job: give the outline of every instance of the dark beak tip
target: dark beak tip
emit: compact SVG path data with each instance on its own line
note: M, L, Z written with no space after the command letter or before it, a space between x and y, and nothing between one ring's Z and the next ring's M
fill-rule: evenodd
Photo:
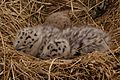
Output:
M14 48L18 51L20 51L22 50L18 48Z

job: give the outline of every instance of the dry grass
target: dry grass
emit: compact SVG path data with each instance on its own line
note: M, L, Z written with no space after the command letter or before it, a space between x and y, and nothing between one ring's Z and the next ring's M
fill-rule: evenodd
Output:
M120 62L119 64L120 58L120 11L119 2L113 3L108 8L106 12L101 16L96 19L92 19L91 14L89 14L89 10L90 11L92 7L91 8L88 4L90 0L74 0L76 1L70 0L20 0L0 0L0 80L47 80L45 79L52 80L120 80ZM32 26L43 23L46 17L53 13L62 10L71 10L70 17L72 21L73 25L93 25L96 27L106 31L107 32L111 35L113 43L111 50L110 48L111 53L114 53L111 55L101 54L100 52L96 52L82 56L72 59L67 60L63 59L57 59L57 58L49 60L40 60L31 56L24 54L25 53L15 51L12 46L12 42L17 31L22 28L33 25ZM116 55L113 54L116 53ZM100 0L95 0L98 1Z

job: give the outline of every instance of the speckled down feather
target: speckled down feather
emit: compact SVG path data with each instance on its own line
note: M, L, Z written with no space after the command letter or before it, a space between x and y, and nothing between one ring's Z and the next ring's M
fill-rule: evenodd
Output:
M41 58L46 58L41 55L47 55L48 58L59 57L62 55L63 56L66 58L68 57L68 58L73 56L77 54L85 53L89 53L95 51L97 51L104 52L108 50L108 47L110 43L110 37L106 33L99 29L93 28L89 26L84 26L79 28L77 27L67 28L61 31L60 29L53 27L49 26L41 27L43 26L38 26L35 28L26 28L20 31L16 37L14 44L15 49L19 50L34 56ZM52 44L52 48L48 48L46 47L51 46ZM55 44L57 43L61 43L59 45ZM54 54L53 56L51 55ZM36 33L36 37L35 35Z

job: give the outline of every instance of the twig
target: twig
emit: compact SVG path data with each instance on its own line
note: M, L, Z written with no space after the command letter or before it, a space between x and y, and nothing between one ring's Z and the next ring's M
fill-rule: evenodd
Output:
M54 58L50 65L49 70L48 76L48 80L51 80L50 75L52 66L55 60L57 59L59 58L55 58L55 59Z

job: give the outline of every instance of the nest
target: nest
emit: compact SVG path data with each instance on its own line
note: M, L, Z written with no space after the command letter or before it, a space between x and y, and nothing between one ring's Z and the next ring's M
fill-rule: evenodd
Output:
M8 1L3 0L1 1L0 2L0 79L3 80L56 80L119 80L120 78L120 25L120 12L119 1L115 0L109 0L110 2L107 9L106 10L103 14L94 19L92 18L92 14L89 10L89 9L94 8L93 4L95 0L90 0L92 1L86 0L55 0L6 0ZM14 39L16 32L20 29L25 28L23 27L33 26L44 23L46 17L53 13L60 11L64 11L65 10L69 10L70 12L69 16L72 21L73 26L80 25L94 25L94 26L103 30L107 32L111 35L112 41L113 43L109 52L107 53L94 52L71 59L60 59L58 58L46 60L39 59L26 54L22 52L17 52L17 51L13 49L12 42Z

